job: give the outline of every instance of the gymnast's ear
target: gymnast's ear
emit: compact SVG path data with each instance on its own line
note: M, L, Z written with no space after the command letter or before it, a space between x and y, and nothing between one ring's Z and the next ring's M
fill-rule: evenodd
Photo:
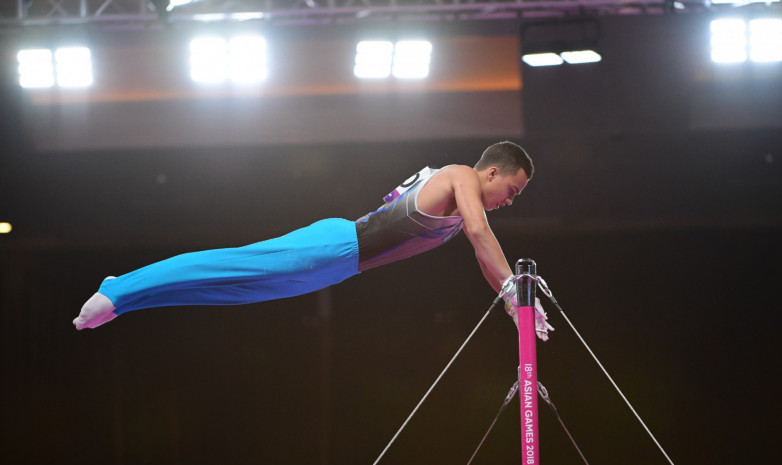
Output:
M486 171L488 180L491 181L495 178L500 176L500 171L498 170L500 169L495 166L490 166Z

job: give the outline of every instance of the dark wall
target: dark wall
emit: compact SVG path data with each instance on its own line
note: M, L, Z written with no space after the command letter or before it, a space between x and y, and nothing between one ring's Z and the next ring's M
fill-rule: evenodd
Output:
M0 215L14 220L14 234L0 237L0 304L2 308L2 405L0 451L4 463L365 463L373 461L487 308L493 296L483 281L465 236L426 255L360 275L321 293L281 301L228 308L173 308L133 312L97 330L76 333L69 323L104 276L125 272L170 255L200 248L240 245L278 234L327 216L355 218L376 207L381 196L419 166L471 163L490 140L257 147L36 154L11 110L2 115ZM772 375L779 346L772 336L780 255L782 133L778 113L730 125L732 118L712 115L708 121L692 108L726 106L768 112L781 76L756 81L751 67L735 81L703 80L708 64L687 65L684 58L696 55L705 17L610 17L604 20L605 62L585 68L524 69L523 112L528 134L521 141L535 159L538 174L514 206L489 218L509 260L532 256L570 318L676 463L765 463L773 460L777 440L773 423L780 411ZM491 316L381 463L467 462L513 381L517 364L515 332L507 318L498 311ZM538 345L540 378L591 464L666 464L554 307L545 304L556 331L549 342ZM518 402L513 402L473 463L519 461ZM542 456L546 463L580 463L554 417L541 406ZM769 98L720 100L725 82ZM9 83L4 90L3 108L17 108L21 98ZM647 52L631 59L627 53L633 48Z

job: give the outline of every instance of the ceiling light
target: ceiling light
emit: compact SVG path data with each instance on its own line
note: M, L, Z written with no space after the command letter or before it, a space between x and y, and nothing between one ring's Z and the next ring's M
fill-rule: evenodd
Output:
M558 54L554 53L537 53L533 54L526 54L522 56L522 61L523 61L530 66L536 67L562 65L563 64L563 60Z
M600 54L592 50L581 50L577 51L567 51L560 54L561 58L566 62L570 64L576 64L589 63L600 62L602 58Z

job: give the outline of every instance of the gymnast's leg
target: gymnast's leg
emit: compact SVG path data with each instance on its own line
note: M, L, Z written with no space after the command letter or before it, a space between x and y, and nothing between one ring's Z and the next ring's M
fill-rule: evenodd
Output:
M326 219L280 237L242 247L202 251L180 255L139 269L118 277L104 280L98 292L85 303L74 323L77 329L96 327L126 312L144 308L179 305L233 305L277 299L309 293L342 281L358 273L358 247L354 222L341 219Z

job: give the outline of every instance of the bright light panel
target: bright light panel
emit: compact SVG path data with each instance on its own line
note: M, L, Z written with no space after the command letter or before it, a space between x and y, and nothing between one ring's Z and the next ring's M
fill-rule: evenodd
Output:
M354 69L354 75L359 78L387 78L391 72L394 45L389 41L361 41L357 44Z
M42 88L51 87L55 84L54 69L52 58L52 52L47 49L29 49L18 52L17 57L19 77L19 83L24 88Z
M88 87L93 83L93 79L91 59L91 54L89 49L85 47L69 47L67 48L58 48L54 54L56 67L57 84L61 87L66 88L73 88Z
M522 60L527 64L534 67L549 66L559 65L563 64L563 59L558 54L552 53L540 53L536 54L526 54L522 56Z
M233 82L241 84L256 83L262 81L267 75L267 44L264 37L253 35L239 36L227 40L221 37L205 37L193 39L190 44L190 74L193 81L200 83L222 83L229 79Z
M747 55L746 21L739 19L720 19L711 21L711 60L717 63L736 63L746 61Z
M267 76L267 45L265 39L259 36L244 36L232 38L229 42L228 51L229 75L231 80L237 83L254 83L262 81Z
M223 82L227 79L228 67L227 40L217 37L205 37L195 39L190 42L190 74L193 81L200 83L216 83Z
M396 43L394 53L392 73L396 78L409 79L418 79L427 77L429 73L431 57L432 46L431 42L419 40L404 40Z
M25 88L43 88L52 87L56 84L63 88L80 88L90 86L93 82L91 58L90 50L85 47L62 47L53 52L47 49L32 49L20 51L17 56L20 85Z
M782 19L757 19L749 21L749 29L750 59L755 62L767 62L782 61Z
M573 51L563 52L560 55L562 59L566 62L570 64L576 64L589 63L600 62L602 58L601 55L594 51L590 50L581 50L577 51Z

